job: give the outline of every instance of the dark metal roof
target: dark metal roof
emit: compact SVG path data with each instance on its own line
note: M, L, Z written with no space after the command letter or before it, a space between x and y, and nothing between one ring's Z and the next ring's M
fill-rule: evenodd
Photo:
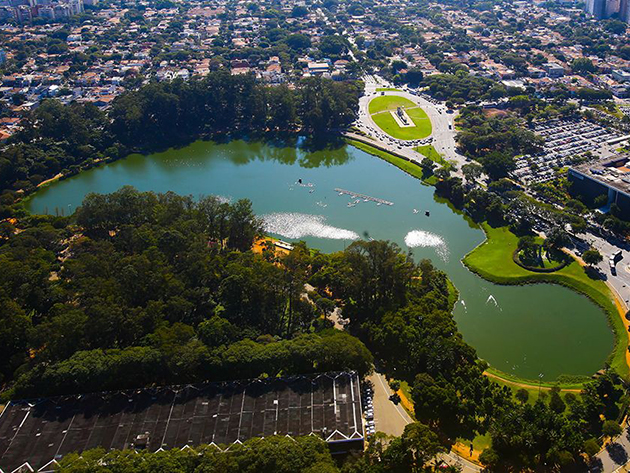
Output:
M140 389L132 391L109 392L10 402L0 416L0 471L10 473L26 463L36 471L66 454L101 447L106 450L115 449L144 448L151 451L204 444L228 445L255 437L278 435L298 436L318 435L328 442L355 440L362 442L363 434L359 380L357 374L344 372L291 377Z

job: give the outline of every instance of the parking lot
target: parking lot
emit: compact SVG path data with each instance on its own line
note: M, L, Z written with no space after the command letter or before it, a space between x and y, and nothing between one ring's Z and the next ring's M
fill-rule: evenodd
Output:
M578 163L587 158L586 152L597 153L606 141L618 137L619 135L597 124L583 120L568 121L564 120L554 120L538 124L532 129L535 133L545 139L544 151L537 155L525 155L516 159L516 169L512 175L526 184L532 184L540 182L545 182L554 178L556 169Z

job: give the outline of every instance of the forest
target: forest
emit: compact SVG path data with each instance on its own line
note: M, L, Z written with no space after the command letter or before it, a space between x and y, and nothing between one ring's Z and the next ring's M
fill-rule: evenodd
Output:
M269 132L302 132L316 136L346 127L354 120L362 87L361 83L335 81L319 78L309 78L299 81L294 89L284 85L273 87L262 84L250 75L231 76L227 71L216 71L201 79L151 83L118 96L109 110L103 111L92 104L71 103L67 105L53 99L46 100L35 110L26 114L22 122L23 127L0 153L0 191L30 191L41 182L56 175L69 176L100 161L123 157L132 152L150 152L208 137L219 138L233 133L250 134ZM8 216L8 206L16 197L12 192L5 192L0 203L0 217Z

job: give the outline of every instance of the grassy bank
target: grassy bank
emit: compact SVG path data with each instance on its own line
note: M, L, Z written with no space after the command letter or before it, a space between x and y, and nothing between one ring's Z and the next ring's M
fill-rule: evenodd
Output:
M519 266L512 260L512 253L517 248L518 238L506 227L494 227L484 222L482 226L486 234L487 240L472 251L463 259L463 263L472 271L485 279L498 284L552 283L562 285L585 295L602 308L606 314L615 337L615 344L612 352L608 360L609 364L625 379L630 379L630 372L626 359L626 355L628 344L628 337L622 320L613 295L611 291L604 281L591 279L577 261L572 262L564 268L554 273L534 273ZM538 383L528 380L512 379L504 373L496 372L508 381L522 382L537 386Z
M424 146L419 146L413 149L417 152L428 158L437 164L447 169L452 169L453 165L444 159L442 155L438 153L435 149L433 145L422 145Z
M396 156L361 142L350 139L346 139L347 143L365 152L380 158L392 164L413 177L414 177L429 185L433 185L437 182L437 178L432 175L425 178L422 168L418 165L407 160Z
M575 261L556 273L534 273L519 266L512 260L512 254L517 245L518 239L507 227L493 227L486 223L481 225L488 239L464 257L463 262L472 271L481 277L497 284L553 283L562 285L585 295L601 307L606 314L615 338L615 345L608 361L613 368L625 379L630 379L630 370L626 361L628 339L625 327L610 290L604 282L590 279L585 273L583 268ZM421 168L415 164L386 152L354 140L346 139L348 143L355 147L384 160L394 165L425 183L432 185L436 182L435 175L425 179ZM517 389L521 387L538 392L538 381L520 378L490 367L488 374L493 380ZM579 390L585 380L576 378L554 382L544 381L541 386L548 389L556 385L564 390Z

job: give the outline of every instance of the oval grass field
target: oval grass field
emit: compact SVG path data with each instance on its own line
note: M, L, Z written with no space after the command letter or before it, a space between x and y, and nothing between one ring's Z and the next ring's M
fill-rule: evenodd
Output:
M410 100L399 96L388 95L374 98L369 104L369 112L376 125L389 135L395 138L403 140L409 140L422 139L432 134L432 127L431 122L425 111ZM415 126L409 127L400 127L392 116L390 112L395 110L399 107L403 107L413 122Z

